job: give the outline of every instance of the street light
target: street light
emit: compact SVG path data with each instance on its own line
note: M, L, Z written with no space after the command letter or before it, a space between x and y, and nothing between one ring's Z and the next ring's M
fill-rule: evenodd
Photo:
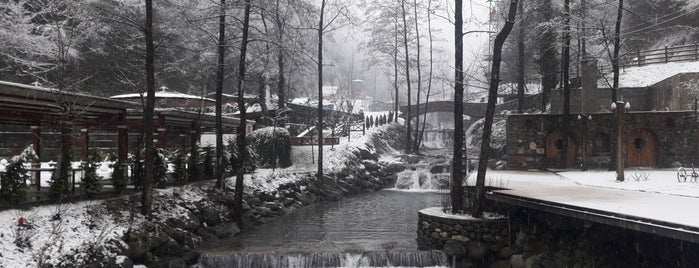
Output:
M631 107L629 102L617 101L616 103L612 103L611 106L612 110L615 111L616 127L616 165L617 181L622 182L624 181L624 161L623 157L624 131L624 125L623 127L624 119L624 115Z

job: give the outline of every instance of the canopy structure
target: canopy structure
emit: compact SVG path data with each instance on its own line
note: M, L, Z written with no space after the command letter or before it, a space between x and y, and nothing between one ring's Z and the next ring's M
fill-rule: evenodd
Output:
M31 144L40 156L54 157L61 144L72 143L66 141L73 140L81 148L83 160L87 157L87 148L117 149L120 160L125 161L127 155L130 135L136 137L143 131L143 111L141 103L102 97L10 82L0 81L0 137L0 156L9 156ZM195 144L202 133L213 132L215 128L215 115L169 108L157 108L154 115L157 143L161 147L183 147ZM225 134L233 134L241 122L239 118L223 117L222 121ZM255 121L246 121L246 131L251 131ZM60 144L57 138L60 134Z

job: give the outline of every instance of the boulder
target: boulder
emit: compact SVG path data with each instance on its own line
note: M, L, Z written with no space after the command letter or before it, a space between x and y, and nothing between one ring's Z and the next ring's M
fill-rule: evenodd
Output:
M466 254L466 250L462 244L453 240L450 240L445 243L443 251L447 254L458 258L463 256Z
M466 244L466 249L469 257L474 260L480 260L484 259L489 251L485 243L484 243L480 241L471 241Z

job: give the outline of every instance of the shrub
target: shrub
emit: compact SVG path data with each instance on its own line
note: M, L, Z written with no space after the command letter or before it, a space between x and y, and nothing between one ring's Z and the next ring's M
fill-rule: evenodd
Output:
M96 167L95 162L98 155L92 154L94 155L89 156L85 164L84 169L84 173L85 175L81 182L81 188L86 199L87 198L93 198L98 196L101 190L102 186L99 181L99 178L96 173Z
M200 178L199 163L199 155L198 151L199 151L196 145L192 145L193 147L190 154L189 155L187 167L188 179L192 181L202 179Z
M390 122L388 123L393 122L394 116L393 112L391 110L388 115L388 122Z
M202 179L205 180L210 180L214 178L215 171L213 161L214 150L211 146L207 146L202 148L203 161L202 161L200 170Z
M245 174L252 173L256 169L256 165L258 156L250 145L247 146L246 155L247 155L246 160L244 163L241 160L237 146L236 142L233 140L229 140L228 145L228 150L231 154L228 156L229 166L230 166L229 173L231 175L237 175L240 170Z
M186 168L186 154L183 152L185 151L177 150L173 156L172 161L174 166L173 177L174 183L177 185L181 185L185 184L188 180L188 172Z
M165 150L161 148L157 148L155 153L154 166L154 179L156 187L161 188L165 188L167 184L167 173L168 167L166 154L167 154Z
M139 189L143 187L143 178L145 175L145 170L144 163L142 159L142 150L138 149L137 149L135 154L133 156L131 161L133 166L131 177L131 180L133 184L136 189Z
M271 167L279 167L283 168L291 166L291 149L290 134L286 129L282 128L267 127L268 128L259 129L251 133L248 140L250 149L257 154L256 161L258 167L268 168Z
M109 166L113 169L111 177L111 181L113 186L116 193L121 193L125 190L128 183L128 179L126 169L122 162L116 161Z
M20 155L13 157L5 168L5 173L0 178L0 202L10 205L16 205L26 200L28 193L28 189L26 183L26 170L24 167L24 163L38 159L32 145L24 149Z

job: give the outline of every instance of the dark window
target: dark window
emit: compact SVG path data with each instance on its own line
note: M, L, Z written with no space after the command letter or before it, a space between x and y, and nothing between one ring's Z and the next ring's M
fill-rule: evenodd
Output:
M606 153L610 152L610 145L609 136L605 133L600 133L602 132L598 133L597 133L594 139L593 150L594 153Z
M644 148L645 144L645 140L644 140L641 138L636 138L633 143L635 148L638 150L640 150Z
M671 118L667 118L666 121L666 127L669 127L674 128L675 126L675 121Z
M524 127L525 131L529 132L534 130L534 124L532 120L529 119L525 121Z

